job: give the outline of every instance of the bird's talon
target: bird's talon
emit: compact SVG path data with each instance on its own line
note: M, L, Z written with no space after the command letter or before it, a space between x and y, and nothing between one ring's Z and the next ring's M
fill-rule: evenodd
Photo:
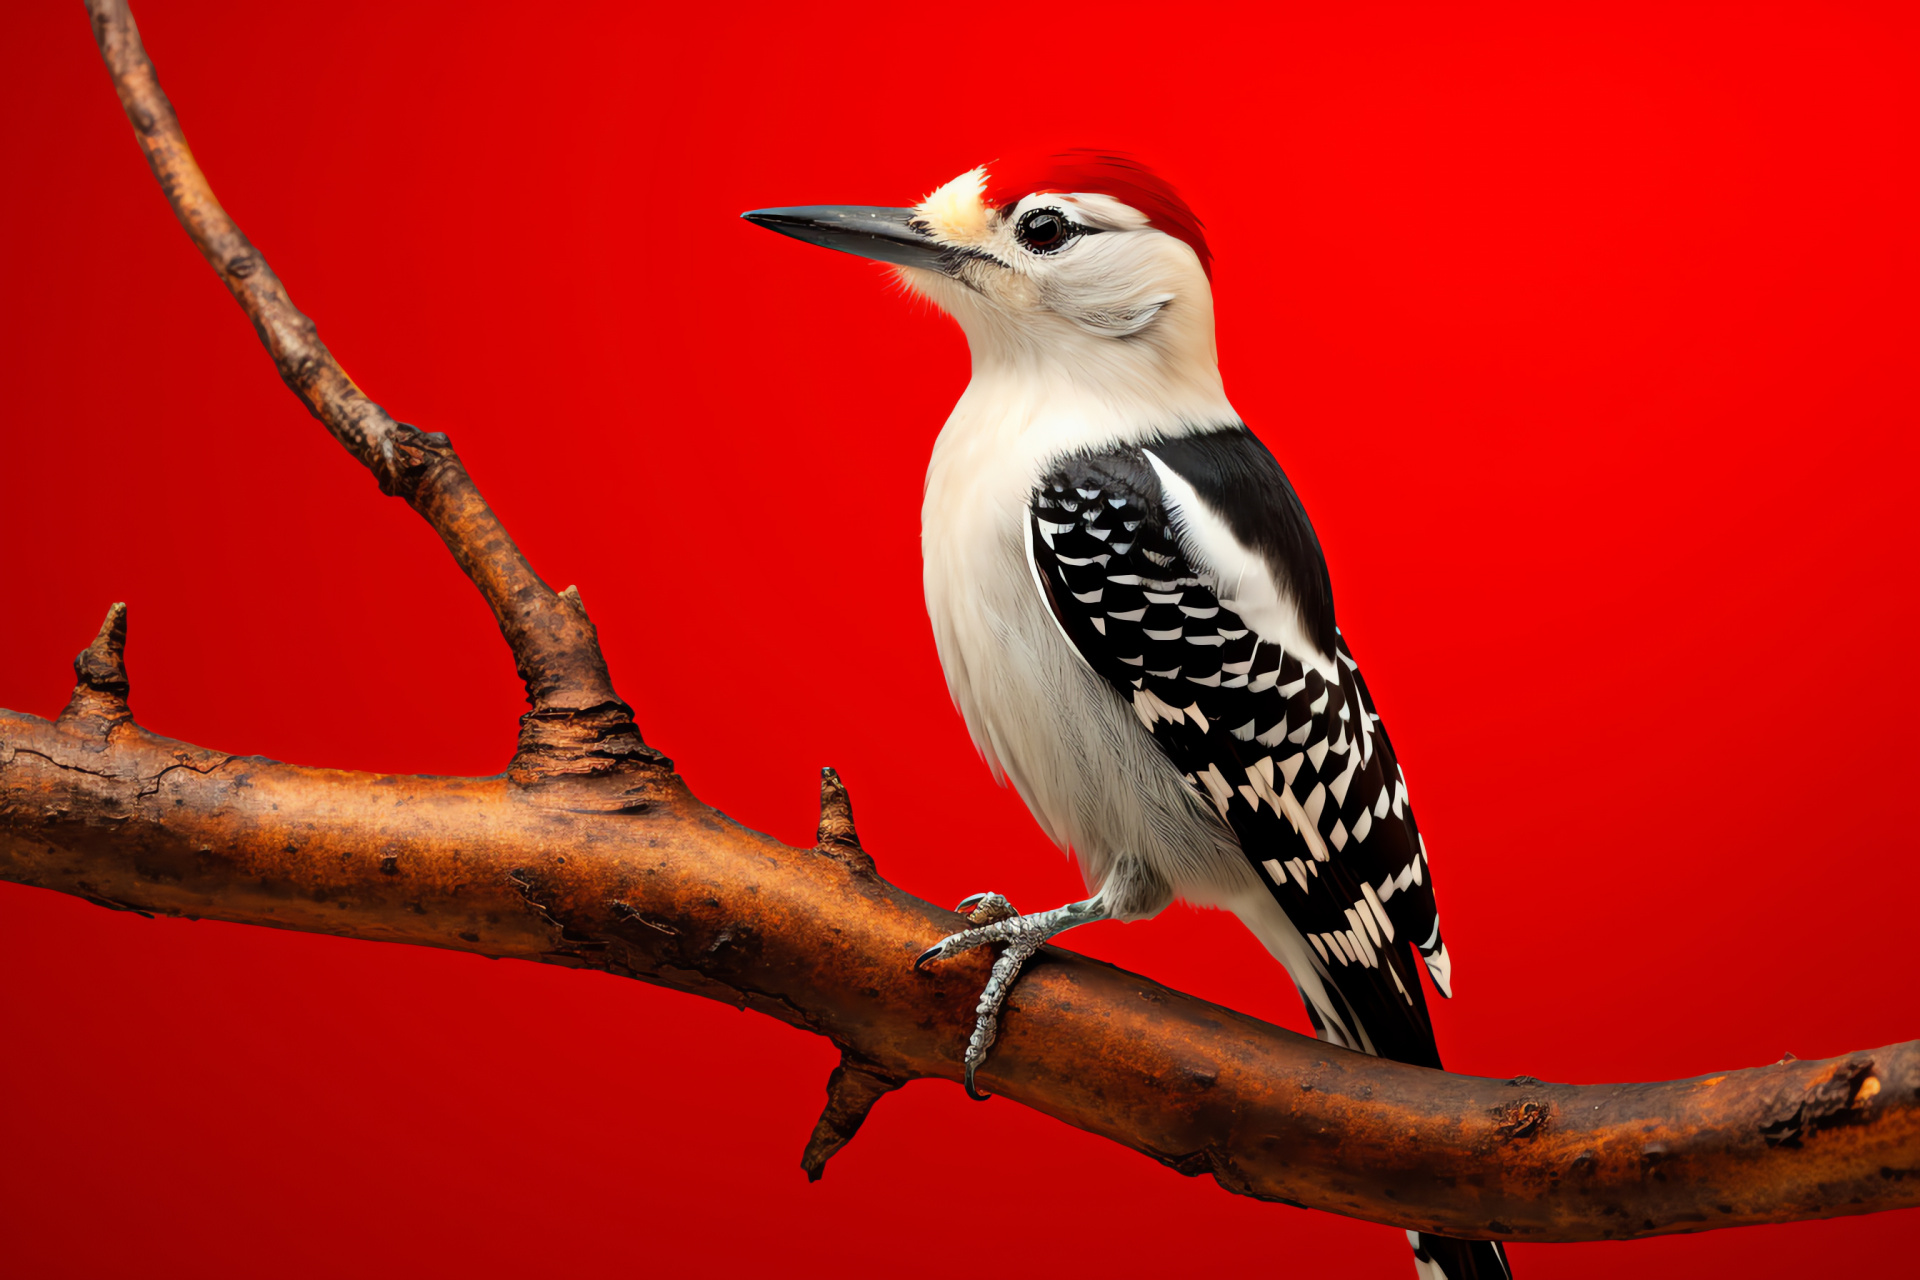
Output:
M976 1063L968 1062L965 1071L964 1084L965 1090L969 1097L976 1101L988 1101L992 1095L979 1090L975 1083L975 1077Z
M1012 918L1019 914L1007 898L995 891L968 896L956 909L973 925L981 926Z
M969 1097L982 1102L992 1096L978 1087L974 1074L985 1061L997 1037L1000 1015L1012 986L1026 963L1049 938L1066 928L1107 916L1104 906L1096 900L1023 917L1018 914L1004 896L996 893L975 894L962 901L957 910L973 905L972 927L950 935L917 956L915 970L923 969L931 960L946 959L990 944L1006 944L992 963L989 978L976 1003L974 1026L965 1051L963 1081Z

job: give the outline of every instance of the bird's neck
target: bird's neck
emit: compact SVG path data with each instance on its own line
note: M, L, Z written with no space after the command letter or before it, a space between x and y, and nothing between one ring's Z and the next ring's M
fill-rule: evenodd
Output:
M1073 451L1210 429L1239 421L1225 394L1215 355L1210 308L1181 311L1175 306L1138 336L1121 339L1085 332L1068 323L1032 324L1006 321L994 315L959 316L972 354L972 378L942 434L978 437L977 444L1032 455L1038 462Z
M965 506L980 503L1017 510L1050 462L1071 453L1135 444L1233 425L1240 420L1226 397L1213 360L1180 369L1141 359L1139 352L1095 350L1093 358L1072 359L1017 349L984 351L975 342L973 377L942 429L928 469L929 500L939 491L945 502ZM1108 349L1126 345L1105 339Z

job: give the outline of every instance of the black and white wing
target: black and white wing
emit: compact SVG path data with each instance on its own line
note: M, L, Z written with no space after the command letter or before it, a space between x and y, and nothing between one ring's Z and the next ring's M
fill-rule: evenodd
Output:
M1070 455L1051 465L1031 497L1029 539L1035 577L1069 641L1126 701L1193 788L1225 818L1281 907L1310 944L1325 982L1344 1007L1308 1011L1329 1038L1401 1061L1440 1066L1412 954L1417 948L1441 994L1450 995L1448 962L1422 845L1397 759L1334 617L1324 560L1306 514L1272 454L1244 426L1151 444Z

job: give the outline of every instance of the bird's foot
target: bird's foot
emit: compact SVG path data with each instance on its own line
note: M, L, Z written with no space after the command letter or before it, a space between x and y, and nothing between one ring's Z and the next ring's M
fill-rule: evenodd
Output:
M956 913L965 917L969 923L978 926L994 923L1014 917L1019 914L1006 897L996 892L983 892L966 897L955 908Z
M1019 915L1004 896L997 893L981 893L963 900L956 909L975 927L952 934L924 952L915 960L915 968L994 942L1004 942L1007 948L996 958L976 1009L976 1022L965 1053L965 1086L969 1096L981 1101L988 1097L975 1086L975 1074L996 1037L1000 1010L1023 965L1048 939L1070 928L1104 918L1108 914L1097 898L1030 915Z

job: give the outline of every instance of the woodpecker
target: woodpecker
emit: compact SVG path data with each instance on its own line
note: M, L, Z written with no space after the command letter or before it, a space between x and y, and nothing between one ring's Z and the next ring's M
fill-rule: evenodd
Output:
M751 210L746 220L796 239L889 264L902 282L956 319L970 346L973 374L932 449L922 514L925 599L949 690L995 779L1014 786L1051 840L1078 856L1090 897L1052 910L1017 915L1000 893L976 894L959 905L971 924L923 953L921 966L990 943L1005 944L982 995L964 1066L969 1094L1018 968L1048 939L1081 923L1151 918L1177 898L1233 911L1290 974L1319 1037L1338 1046L1435 1068L1441 1067L1418 968L1449 998L1452 977L1427 858L1401 767L1336 615L1328 571L1314 527L1282 467L1227 401L1216 356L1211 254L1199 219L1164 179L1126 155L1076 150L1022 172L975 167L908 208L815 206ZM1422 1280L1490 1280L1510 1276L1501 1246L1408 1232Z

